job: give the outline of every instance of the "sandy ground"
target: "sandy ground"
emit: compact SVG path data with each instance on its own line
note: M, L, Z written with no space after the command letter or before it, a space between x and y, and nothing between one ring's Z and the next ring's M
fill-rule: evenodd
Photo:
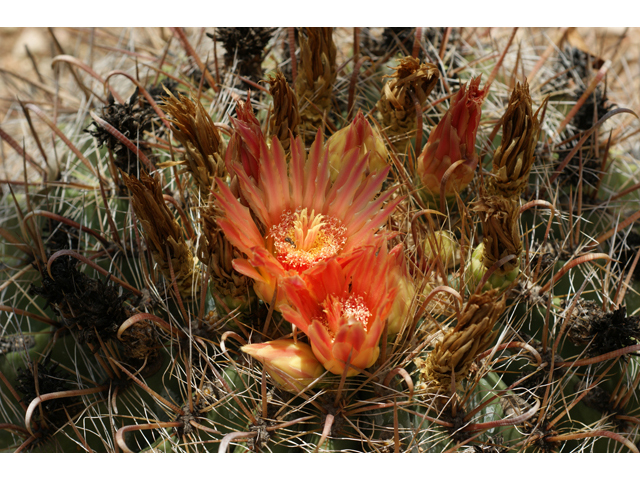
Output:
M86 53L92 29L69 30L62 28L49 29L43 28L0 28L0 124L7 120L9 111L16 98L11 78L6 72L14 72L33 81L38 81L39 75L52 76L51 59L62 52L54 43L52 33L65 53L100 56L100 51ZM610 82L610 97L618 97L618 101L632 108L640 108L640 28L597 28L577 28L568 39L569 43L606 60L612 60L612 65L609 75L617 75L623 78L622 82ZM154 38L159 47L163 45L161 37L166 38L170 35L168 29L148 29L136 31L136 35ZM97 43L106 39L109 44L124 30L113 28L93 30ZM559 29L519 29L517 39L541 31L550 39L557 40ZM339 29L334 35L336 42L350 45L352 38L351 29ZM493 29L491 33L493 37L498 38L508 35L510 29ZM611 88L621 88L625 90L618 95ZM217 56L221 57L223 52L219 48Z
M0 68L30 77L37 78L35 64L40 72L45 73L51 70L50 60L59 53L54 45L50 31L45 28L0 27ZM605 59L611 59L617 46L619 53L625 56L629 65L637 64L640 57L640 28L578 28L571 44L582 42L593 54L601 56ZM56 38L66 53L77 52L76 40L77 33L61 28L52 29ZM5 104L9 101L6 83L0 79L0 103ZM549 29L546 34L553 39L557 34L558 29ZM117 34L121 29L108 29L110 34ZM525 34L524 30L520 30L519 35ZM0 113L4 107L0 105Z

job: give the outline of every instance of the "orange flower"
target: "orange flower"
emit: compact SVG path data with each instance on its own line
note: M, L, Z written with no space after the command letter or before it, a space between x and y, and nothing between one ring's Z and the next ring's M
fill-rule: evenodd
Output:
M428 141L418 159L417 172L428 193L437 199L440 195L441 181L446 171L455 163L460 161L458 167L454 170L445 187L445 196L449 196L467 186L473 177L478 161L475 145L476 136L481 116L481 107L488 91L479 89L480 75L462 87L453 98L449 109L430 135Z
M378 256L379 250L377 246L369 245L351 254L347 260L341 263L336 258L315 265L302 276L289 277L281 283L290 305L281 306L281 312L284 318L304 332L308 337L314 354L327 370L338 375L343 374L347 362L358 369L368 368L377 360L379 353L379 341L398 290L390 287L391 279L389 272L396 260L390 255ZM346 375L353 376L360 372L350 367Z
M314 355L309 345L302 342L296 342L292 340L282 339L263 343L246 345L242 346L241 350L263 363L265 369L280 386L286 390L295 392L303 389L323 374L324 370Z
M401 199L394 199L384 206L396 189L390 189L376 197L389 171L387 166L378 172L364 175L369 155L360 156L357 148L345 153L344 167L334 182L330 182L328 149L323 143L319 131L306 159L302 141L299 137L291 142L291 156L288 167L284 151L278 139L274 137L270 148L260 132L250 128L242 128L239 132L245 144L252 146L251 150L258 151L258 171L250 177L245 169L237 163L233 165L242 196L249 208L242 205L223 181L217 180L218 191L215 196L223 215L218 219L218 223L231 243L248 257L233 261L235 270L254 279L254 290L263 301L271 303L278 280L293 275L298 275L317 263L348 253L360 246L373 243L378 228L382 225ZM278 291L276 309L284 300L284 296Z

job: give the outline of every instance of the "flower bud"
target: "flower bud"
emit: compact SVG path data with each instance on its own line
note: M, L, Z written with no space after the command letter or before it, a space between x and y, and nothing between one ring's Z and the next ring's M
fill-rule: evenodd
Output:
M441 181L446 171L454 164L460 162L449 178L444 188L444 196L450 196L466 187L472 180L478 161L475 145L476 136L481 116L481 107L488 90L479 89L480 77L477 77L461 88L452 100L449 109L430 135L428 141L418 159L417 172L429 195L435 198L440 197Z
M342 171L347 160L347 153L356 147L359 151L359 160L368 153L370 154L367 165L367 169L365 173L369 172L376 173L382 170L387 164L388 152L381 137L377 131L372 128L361 112L359 112L351 124L334 133L327 141L331 174L331 181L335 181L340 171Z
M410 309L416 294L416 288L413 279L407 269L402 243L395 247L389 252L389 256L393 258L391 267L389 271L389 277L392 283L397 289L397 294L391 308L387 322L387 334L390 335L399 333L409 317Z
M477 287L488 270L484 263L485 255L485 244L482 243L473 250L471 261L465 271L465 278L469 289L472 293ZM503 275L496 273L492 274L487 280L481 289L484 291L494 288L502 290L506 288L516 279L520 272L519 266L517 266L508 273Z
M428 264L434 264L438 256L441 260L445 270L454 267L459 263L460 257L460 251L458 242L452 232L440 230L435 232L427 238L424 244L424 256Z
M295 393L307 386L324 373L324 369L313 353L310 346L304 343L285 339L241 346L241 350L263 363L265 369L283 389Z

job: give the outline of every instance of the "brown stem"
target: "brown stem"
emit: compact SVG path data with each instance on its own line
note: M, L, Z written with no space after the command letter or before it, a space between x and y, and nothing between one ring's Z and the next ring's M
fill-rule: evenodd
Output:
M176 428L181 426L183 424L180 422L160 422L155 424L134 425L130 425L120 428L116 433L115 439L117 443L123 452L128 453L135 453L128 448L124 439L124 434L128 432L146 430L168 428Z
M576 361L570 361L560 362L556 365L559 367L582 366L592 365L598 363L625 355L631 353L635 352L640 351L640 344L638 344L615 350L605 354L590 358L582 360Z
M53 280L53 276L51 272L51 265L56 259L62 256L71 256L79 260L88 265L109 279L120 285L140 297L142 296L142 292L120 279L114 276L109 272L77 252L73 250L63 249L65 250L59 250L50 257L47 263L47 272Z
M530 419L537 412L541 405L539 400L536 400L536 404L528 411L516 417L483 423L467 425L460 431L472 431L485 430L502 426L510 426L522 423Z
M25 109L33 111L37 116L47 124L50 128L68 147L87 168L97 177L96 168L91 163L80 151L62 132L48 116L34 104L29 103L25 105Z
M477 357L476 358L476 362L484 358L490 354L493 350L508 349L512 348L517 347L524 349L528 351L533 355L537 362L537 366L539 366L543 363L540 355L537 350L532 347L526 343L514 341L515 342L504 343L490 349L484 352Z
M583 263L589 262L595 260L604 259L608 261L613 260L607 254L599 253L593 254L586 254L574 259L563 266L553 277L540 291L540 295L544 294L547 291L563 276L572 268Z
M592 432L576 433L550 436L543 438L547 442L556 442L594 437L602 437L602 436L610 438L623 444L629 448L633 453L640 453L634 444L626 438L616 433L604 430L597 430Z
M322 433L319 441L313 453L317 453L328 436L329 435L335 418L333 414L327 413L326 418Z
M53 58L51 62L52 67L59 62L64 62L77 67L83 70L103 85L105 85L105 80L96 72L93 69L77 58L70 55L63 54L65 55L59 55ZM123 104L125 103L122 97L117 92L114 88L108 87L111 93L118 103ZM92 92L103 104L109 104L106 100L93 92Z
M32 400L27 409L25 416L25 425L30 434L34 435L31 426L32 420L31 418L36 408L42 403L49 400L94 394L107 390L110 385L104 385L102 386L86 389L75 390L60 392L56 392L40 395Z
M401 367L396 367L388 373L383 382L384 387L389 387L389 383L394 376L399 374L405 381L409 389L409 399L413 399L414 389L414 385L411 377L405 369Z
M220 93L220 88L216 84L214 80L208 70L208 66L204 65L200 58L195 51L188 40L182 28L180 27L170 27L171 31L178 37L188 55L194 60L204 76L210 86L216 93Z
M360 70L365 61L370 60L369 56L364 56L356 61L351 77L350 82L348 94L348 105L347 110L348 114L347 118L347 122L351 121L353 117L353 110L355 95L355 89L357 82Z
M187 336L182 331L175 329L168 323L159 317L149 313L139 313L132 316L125 321L119 328L117 332L117 338L122 341L122 334L130 327L136 323L145 320L150 320L171 335L175 333L182 338L184 338Z
M228 453L227 450L230 443L235 440L240 438L244 439L248 439L253 438L259 433L255 431L253 432L233 432L228 434L223 437L219 446L218 453Z

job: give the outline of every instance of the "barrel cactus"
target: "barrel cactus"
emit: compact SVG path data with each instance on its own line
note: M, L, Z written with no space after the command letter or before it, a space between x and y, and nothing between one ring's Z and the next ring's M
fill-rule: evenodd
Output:
M555 45L537 31L463 29L173 29L150 30L121 48L121 38L104 33L101 59L61 53L52 59L57 77L44 75L11 107L0 128L4 169L0 198L1 274L0 285L0 450L14 452L638 452L640 413L638 401L640 335L639 164L633 147L638 131L637 107L614 87L625 79L606 75L616 63L575 47L576 30L562 29ZM13 89L26 89L28 80L18 76ZM82 45L84 31L71 31Z

